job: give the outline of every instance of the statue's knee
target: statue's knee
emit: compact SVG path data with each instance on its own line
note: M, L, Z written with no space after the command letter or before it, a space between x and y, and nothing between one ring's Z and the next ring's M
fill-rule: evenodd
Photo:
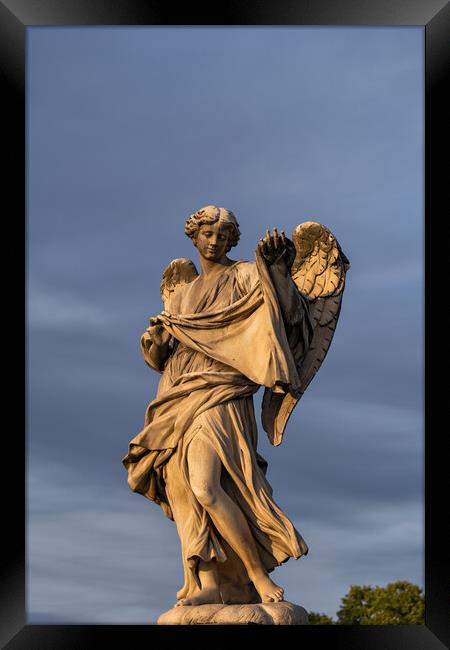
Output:
M191 486L196 497L203 507L207 509L212 508L216 505L219 495L216 487L204 481L199 482L195 483Z

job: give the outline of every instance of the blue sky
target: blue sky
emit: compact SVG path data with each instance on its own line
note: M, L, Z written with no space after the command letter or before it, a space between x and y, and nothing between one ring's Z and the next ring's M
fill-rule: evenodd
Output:
M142 361L138 342L150 316L160 311L159 285L162 271L173 257L197 257L183 228L187 215L210 202L234 210L243 233L233 258L254 259L254 247L268 225L292 231L297 224L312 219L328 225L351 261L341 316L328 357L290 419L282 446L272 449L261 426L259 449L269 462L268 476L276 499L310 545L309 555L276 569L276 580L286 588L286 598L311 610L334 615L350 584L382 584L402 578L423 586L423 28L195 28L28 28L28 216L27 220L28 382L27 476L28 480L28 623L147 623L171 606L182 583L180 549L175 527L156 505L129 490L121 460L132 437L141 429L146 406L155 394L158 377Z

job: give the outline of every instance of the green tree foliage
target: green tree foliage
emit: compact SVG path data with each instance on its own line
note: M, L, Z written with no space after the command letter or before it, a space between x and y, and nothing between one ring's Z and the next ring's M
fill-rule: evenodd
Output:
M417 586L405 581L396 581L384 587L358 586L352 585L347 595L342 598L342 604L337 613L337 623L343 625L388 625L411 624L424 624L424 601L422 590Z
M334 624L334 621L328 616L326 614L313 612L308 612L308 614L309 624L316 625L330 625Z

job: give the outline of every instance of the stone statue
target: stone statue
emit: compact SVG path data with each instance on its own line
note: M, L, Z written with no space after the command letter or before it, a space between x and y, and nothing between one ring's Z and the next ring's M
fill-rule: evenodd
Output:
M272 445L280 445L289 416L324 359L336 327L349 262L330 230L316 222L304 222L294 230L291 241L282 232L268 230L256 249L256 262L232 260L226 254L239 242L239 224L231 210L209 205L189 216L184 229L198 251L201 273L189 259L174 259L163 273L161 288L164 310L152 318L140 341L145 363L161 374L156 398L148 406L142 431L131 440L127 454L123 459L130 488L160 505L166 515L175 522L181 542L184 582L177 594L175 609L207 605L277 604L283 602L283 589L269 577L272 570L292 557L297 559L308 552L307 544L275 500L265 475L267 463L257 450L257 430L252 395L263 385L262 423Z

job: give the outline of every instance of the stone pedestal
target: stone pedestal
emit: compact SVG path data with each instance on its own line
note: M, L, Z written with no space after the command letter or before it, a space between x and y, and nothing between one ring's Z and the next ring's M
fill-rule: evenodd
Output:
M162 625L242 625L303 625L308 624L308 618L306 610L302 607L288 602L284 601L278 603L250 604L236 605L210 604L195 606L182 606L176 607L162 614L158 619L157 624Z

